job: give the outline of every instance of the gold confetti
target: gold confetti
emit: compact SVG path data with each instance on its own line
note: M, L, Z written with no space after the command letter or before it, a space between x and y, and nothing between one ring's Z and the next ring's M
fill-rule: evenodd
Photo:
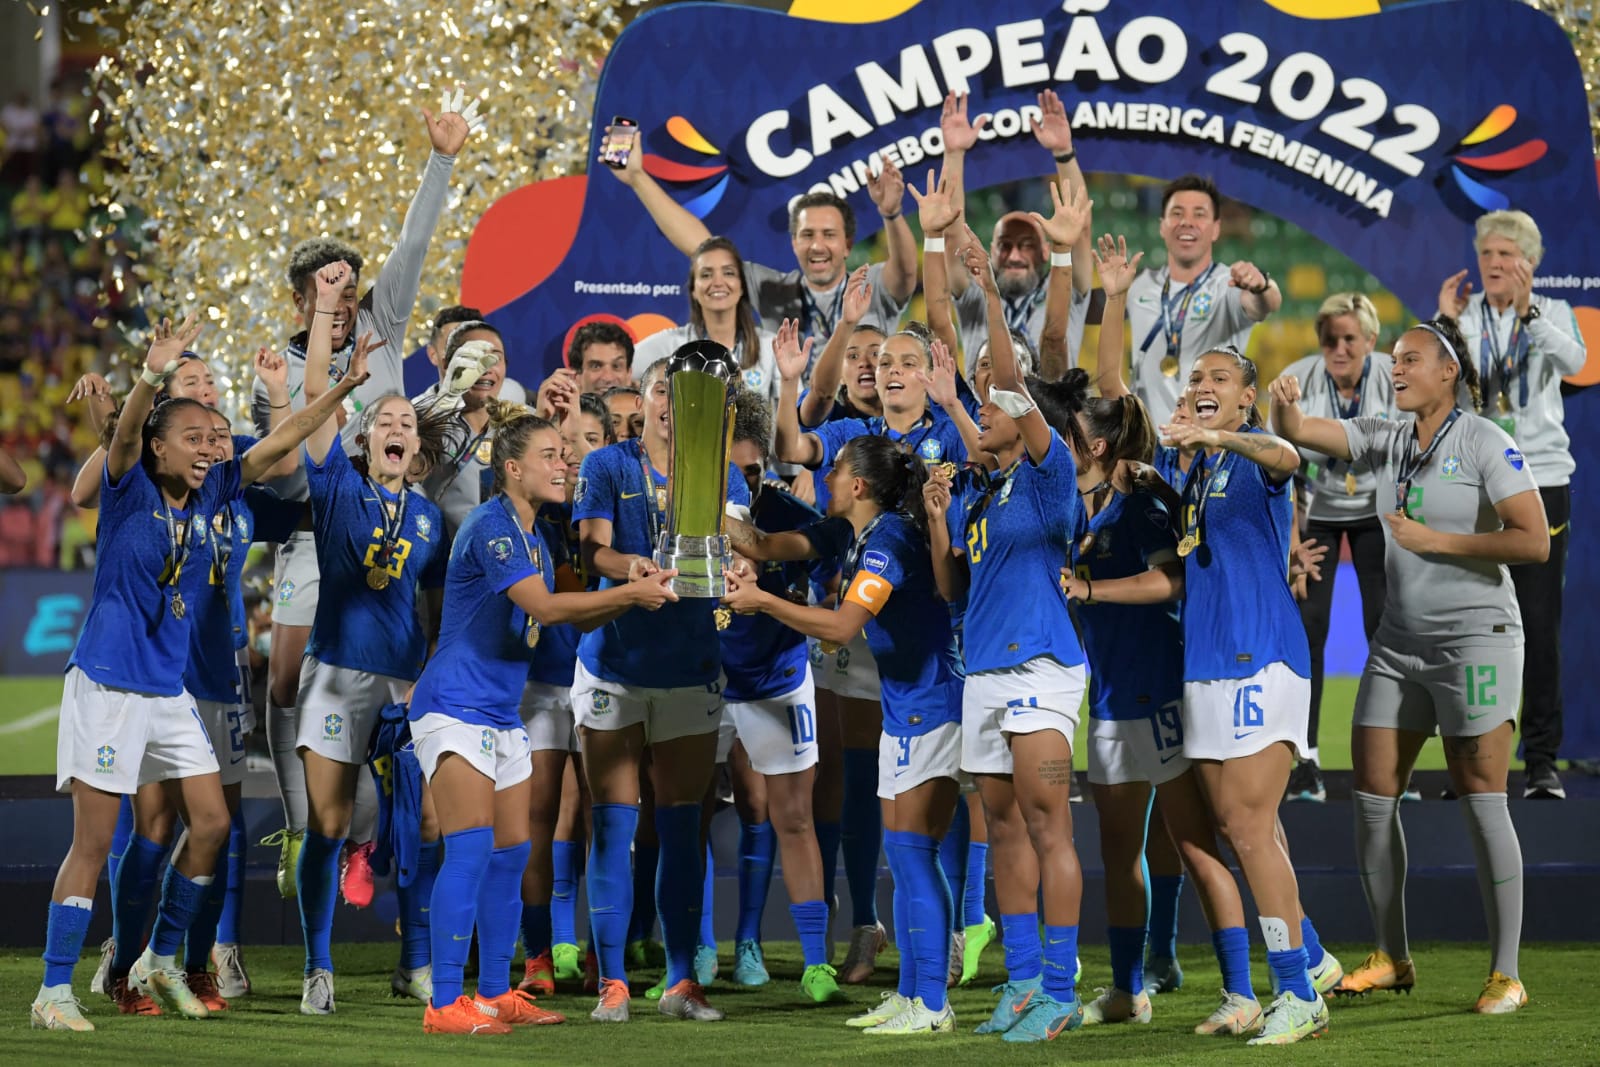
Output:
M95 70L91 94L107 119L107 186L99 202L115 217L135 207L145 215L140 269L118 278L152 317L198 309L211 321L198 346L209 354L227 414L242 417L249 401L251 356L259 345L279 347L299 328L285 278L288 250L300 240L324 234L348 241L366 257L364 280L370 283L395 243L430 149L420 110L438 111L443 92L458 85L477 99L488 126L469 140L455 166L449 201L436 230L407 345L419 347L436 308L456 302L467 239L481 214L498 198L534 181L584 171L599 66L637 0L548 0L514 8L503 0L462 0L442 16L440 5L412 0L360 0L338 5L239 4L222 0L111 1L79 16L116 49ZM146 337L131 337L123 369L142 357Z

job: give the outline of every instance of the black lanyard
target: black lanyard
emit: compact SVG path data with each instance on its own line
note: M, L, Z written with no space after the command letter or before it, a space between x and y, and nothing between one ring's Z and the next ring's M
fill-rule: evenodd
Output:
M800 338L802 342L816 335L824 342L830 337L841 315L845 294L849 279L847 274L839 285L833 297L831 314L825 315L816 300L811 289L802 278L799 283L802 308L802 326ZM813 320L820 325L820 330L813 331L812 327Z
M1485 298L1482 307L1482 323L1480 350L1480 377L1483 389L1487 391L1490 387L1493 370L1498 369L1500 373L1495 386L1495 395L1500 398L1508 395L1513 376L1518 379L1519 407L1526 407L1529 399L1529 386L1526 368L1531 346L1529 334L1512 308L1513 321L1511 332L1503 353L1500 347L1498 335L1498 315Z
M1004 319L1009 330L1026 336L1030 334L1028 327L1033 312L1044 298L1048 287L1044 284L1040 284L1028 294L1016 300L1004 299L1003 304Z
M1216 463L1208 469L1205 454L1200 454L1188 473L1184 489L1184 500L1187 505L1193 488L1199 487L1199 499L1192 505L1193 510L1186 527L1183 542L1188 545L1190 550L1205 542L1205 515L1212 490L1218 479L1227 469L1233 456L1231 451L1223 450L1218 457ZM1204 476L1203 483L1200 476L1203 471Z
M875 529L890 512L882 511L875 516L852 542L847 550L842 564L841 573L842 588L847 589L855 575L859 559L866 543Z
M182 569L195 544L194 527L195 521L192 515L181 524L174 516L164 493L160 497L163 509L162 515L166 525L170 548L167 568L164 573L164 584L176 588L181 577ZM195 495L191 492L189 502L192 507L195 502Z
M512 523L519 531L531 565L535 573L542 575L544 571L544 555L541 549L535 548L534 540L530 540L529 531L523 529L520 519L508 496L501 493L501 503ZM542 632L542 624L530 614L525 613L524 642L529 649L536 647ZM534 521L537 522L537 514Z
M369 476L366 481L376 496L381 525L381 548L376 560L377 567L386 568L391 560L404 526L407 507L408 490L402 485L402 489L397 495L397 502L392 510L387 504L381 486Z
M903 451L920 457L920 448L934 430L937 424L931 415L925 413L922 418L926 423L896 438L889 436L894 433L882 416L873 417L876 424L876 435L888 438ZM920 428L921 432L913 441L910 434Z
M1407 436L1396 482L1396 510L1405 514L1406 501L1413 481L1435 453L1448 432L1462 414L1461 408L1454 408L1441 426L1428 447L1418 456L1413 456L1416 440L1415 429Z
M1009 497L1013 477L1019 469L1022 461L1020 457L1004 471L996 475L990 474L986 468L975 465L969 469L982 472L982 485L983 495L967 510L962 529L969 532L982 516L991 502L997 497L1002 503ZM974 483L979 480L975 472Z
M1175 359L1180 355L1183 331L1191 301L1197 290L1204 285L1217 266L1214 261L1201 275L1186 285L1175 295L1171 295L1171 276L1164 282L1161 297L1161 316L1153 325L1140 347L1140 351L1147 351L1157 335L1165 331L1166 347L1166 356Z
M227 571L234 548L233 504L226 504L218 517L223 524L222 537L217 537L214 527L208 534L211 542L213 555L213 573L216 584L225 584Z
M648 532L650 551L655 551L660 532L665 523L664 491L657 488L646 447L642 442L638 446L643 484L642 488L647 510Z

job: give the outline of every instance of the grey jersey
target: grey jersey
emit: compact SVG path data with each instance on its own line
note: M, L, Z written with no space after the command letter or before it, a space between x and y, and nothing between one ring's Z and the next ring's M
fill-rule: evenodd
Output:
M484 487L491 482L493 433L487 426L483 432L474 431L458 411L452 418L444 436L444 458L416 488L438 507L444 519L447 538L451 539L473 509L480 505L486 497ZM428 411L437 400L440 387L436 384L413 400L419 414Z
M987 303L981 287L972 282L953 301L962 351L960 359L969 378L978 360L978 353L988 339ZM1036 353L1039 349L1045 318L1045 306L1049 280L1047 275L1025 301L1019 302L1015 312L1008 308L1008 323L1026 319L1021 330L1032 343ZM1068 312L1067 340L1069 367L1077 367L1092 292L1079 293L1074 290Z
M1397 410L1391 374L1392 357L1375 351L1368 358L1355 410L1338 394L1321 354L1308 356L1290 365L1282 374L1298 379L1302 391L1301 408L1307 416L1336 419L1357 416L1410 420ZM1301 473L1311 489L1307 515L1312 522L1351 523L1374 518L1379 510L1375 478L1366 463L1350 464L1304 447L1300 447Z
M1157 427L1170 421L1178 397L1187 384L1193 361L1206 351L1229 343L1244 352L1254 323L1242 307L1242 291L1230 285L1230 264L1214 263L1196 279L1180 331L1177 364L1164 371L1162 365L1168 354L1165 329L1170 321L1175 325L1184 285L1170 284L1169 268L1141 271L1128 292L1128 331L1132 346L1131 391L1144 403ZM1170 311L1163 316L1163 288L1167 288Z
M772 405L776 405L781 383L773 352L775 335L764 327L758 330L759 350L752 365L741 370L740 385L762 396ZM663 330L642 339L636 347L631 369L635 382L639 381L650 365L663 358L669 358L679 347L701 337L694 327L686 325ZM746 359L742 344L736 345L733 353L736 363L742 366Z
M1472 558L1420 556L1396 545L1385 522L1387 595L1376 641L1397 648L1435 647L1461 642L1515 644L1522 640L1521 617L1507 566ZM1427 463L1413 478L1407 496L1407 513L1432 528L1447 533L1470 534L1494 532L1503 528L1494 506L1507 498L1537 489L1530 469L1512 439L1488 419L1467 412L1458 418ZM1407 455L1416 453L1414 423L1363 416L1343 423L1353 460L1369 465L1374 473L1379 511L1395 511L1397 481Z
M1487 308L1483 294L1473 294L1458 321L1469 349L1461 358L1477 360L1485 413L1515 438L1540 486L1554 487L1568 484L1575 467L1565 427L1561 378L1577 373L1585 364L1586 350L1572 307L1564 300L1534 294L1532 302L1542 313L1527 328L1529 343L1524 374L1504 376L1501 358L1507 352L1517 320L1514 307L1499 313ZM1508 409L1501 409L1499 397L1505 396Z
M814 356L818 356L841 316L844 290L849 274L843 274L833 288L820 293L807 286L799 268L783 272L762 264L747 262L744 268L744 283L766 330L775 332L784 319L799 319L802 336L816 337ZM899 303L887 291L883 279L886 267L884 261L869 265L867 279L871 289L871 304L860 325L876 327L886 333L893 333L909 300Z
M446 200L454 158L433 153L425 166L421 184L407 212L396 246L385 260L371 288L359 302L356 321L344 350L334 353L332 367L335 378L341 376L354 349L353 339L369 332L387 342L369 354L369 380L357 388L345 404L353 410L340 435L347 454L358 454L359 412L385 395L404 394L403 369L406 331L417 296L429 244ZM305 407L303 334L285 350L291 410ZM272 414L265 386L257 380L252 394L252 414L258 436L269 434ZM271 483L271 487L283 499L307 500L306 478L302 466L291 475Z

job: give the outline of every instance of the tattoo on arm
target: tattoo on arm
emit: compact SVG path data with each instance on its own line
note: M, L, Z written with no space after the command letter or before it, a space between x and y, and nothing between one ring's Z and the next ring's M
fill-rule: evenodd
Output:
M761 539L761 533L752 525L741 520L731 519L726 524L728 537L733 546L747 548L757 545Z

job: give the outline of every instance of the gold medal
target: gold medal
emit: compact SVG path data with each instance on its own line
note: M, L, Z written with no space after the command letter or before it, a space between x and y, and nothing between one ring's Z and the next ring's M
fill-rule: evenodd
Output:
M529 619L525 637L526 644L529 649L534 649L539 642L542 631L542 625L536 621Z
M1170 355L1163 358L1160 363L1160 369L1162 374L1168 378L1176 378L1179 367L1179 360L1175 357Z
M1344 481L1346 491L1348 495L1354 495L1357 491L1357 479L1353 472L1347 472Z
M487 465L491 462L492 456L493 441L486 438L478 443L475 452L474 458L479 464Z
M1512 405L1509 396L1503 392L1498 395L1498 408L1501 413L1510 413Z
M732 621L732 610L726 607L718 607L713 614L715 626L718 631L722 631L728 629Z
M819 640L818 646L821 652L827 655L832 655L838 652L842 646L839 643L825 640Z
M380 567L372 567L367 571L366 582L369 588L375 591L382 591L389 585L390 576L386 570Z
M948 461L935 464L930 468L930 473L937 473L948 479L953 480L957 472L957 467L955 463Z
M1177 546L1177 552L1180 557L1186 557L1194 552L1199 543L1198 537L1194 534L1188 534L1180 540Z
M181 620L186 616L186 605L180 593L174 592L170 602L170 610L175 618Z

